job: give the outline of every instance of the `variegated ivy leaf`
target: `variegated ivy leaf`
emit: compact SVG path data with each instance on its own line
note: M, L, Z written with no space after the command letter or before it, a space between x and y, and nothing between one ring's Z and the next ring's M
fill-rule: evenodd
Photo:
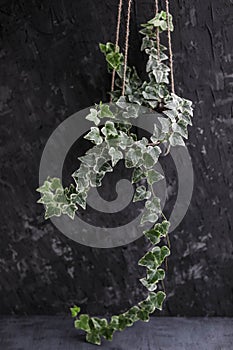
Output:
M148 92L144 91L142 93L144 99L149 100L153 100L151 101L156 100L156 102L155 102L157 106L158 101L157 103L157 100L156 95L151 93L152 92Z
M64 189L58 188L55 193L54 197L54 201L57 203L63 203L63 204L67 203L67 199L66 198Z
M105 125L101 130L103 134L107 139L116 138L118 137L118 132L116 128L115 127L114 123L110 121L107 121L105 124Z
M50 192L51 188L51 182L52 181L46 180L42 186L36 189L36 191L42 193L42 194L48 192Z
M79 319L75 321L75 328L80 329L89 333L91 331L89 323L90 318L89 315L85 314L81 314L83 315L80 315Z
M144 322L149 322L150 317L149 316L149 311L148 311L144 309L140 309L140 310L137 315L138 315L139 319Z
M164 72L160 70L156 69L153 69L153 74L155 78L156 82L157 83L159 84L165 81L163 81L164 76ZM167 79L166 80L167 82Z
M156 144L157 143L165 138L166 135L163 133L161 128L159 127L157 126L159 125L154 124L154 128L153 133L150 139L151 139L152 142Z
M101 169L103 165L107 162L108 159L107 159L102 156L98 157L96 157L96 162L93 168L94 172L98 173L98 172L102 171L99 169Z
M153 197L152 199L146 202L145 206L149 211L157 214L161 213L160 198L156 197Z
M185 144L182 137L179 133L174 132L174 134L173 132L169 138L169 141L171 145L172 146L176 146L180 145L181 146L185 146Z
M97 172L91 172L90 177L90 186L93 187L100 187L102 184L102 182L101 182L105 175L105 172L101 172L95 173Z
M44 192L42 197L37 201L37 203L46 204L48 204L54 201L54 196L53 191L52 193L50 189L49 191L51 192Z
M95 330L94 330L90 332L85 331L87 332L86 337L86 341L92 344L99 345L101 345L101 338L99 332ZM78 326L77 328L79 328Z
M117 149L113 147L112 146L109 150L109 155L111 156L112 164L113 168L117 163L117 162L123 158L123 153Z
M148 141L147 138L143 137L142 139L135 142L135 146L141 150L143 152L147 150Z
M100 167L99 171L101 174L101 172L105 173L109 172L113 172L113 168L111 166L108 162L106 162Z
M177 117L179 113L177 110L166 110L162 112L166 115L167 115L172 122L175 122Z
M141 201L147 199L149 199L151 196L151 192L146 190L146 187L144 186L140 186L136 188L136 190L133 200L133 202Z
M139 164L142 159L142 153L140 148L135 148L137 149L131 148L130 148L128 152L127 151L125 161L126 167L132 168L130 167L135 167Z
M89 186L89 175L88 178L82 178L74 177L74 178L76 185L76 190L80 192L85 192L83 191L88 190Z
M163 179L164 177L164 176L155 170L153 169L151 169L147 171L146 174L148 184L152 185L153 184L156 182L157 182Z
M96 163L96 155L91 153L89 154L85 153L87 154L83 156L78 158L80 161L89 167L94 167Z
M162 305L166 296L166 294L164 292L160 291L156 294L156 298L154 300L156 307L156 309L161 310L162 310Z
M75 215L75 213L78 209L78 207L73 203L69 204L66 204L62 206L62 213L67 215L72 219L74 219Z
M114 114L113 113L110 109L109 105L104 104L100 104L100 109L98 115L101 118L115 118Z
M136 183L145 178L146 177L146 173L140 168L135 168L133 172L132 179L132 183Z
M166 246L162 246L161 248L157 246L155 246L152 250L151 252L153 253L155 260L156 261L158 266L160 266L166 257L170 255L170 251L168 247Z
M147 22L147 25L152 25L155 27L160 27L158 28L162 31L166 31L168 28L167 19L167 15L165 11L162 11L158 13L154 18ZM172 20L172 16L170 13L168 17L169 27L170 31L173 31L174 29L173 23Z
M158 269L156 270L147 270L147 274L146 279L148 283L156 283L160 280L163 280L165 277L165 273L164 269Z
M116 104L119 108L124 109L126 109L128 106L128 102L127 104L126 97L124 96L122 96L117 100Z
M184 112L185 113L179 113L178 116L178 120L181 121L182 121L188 124L188 125L192 125L192 121L190 115L188 113Z
M70 200L72 204L76 204L80 205L83 209L86 209L86 204L87 194L86 192L83 192L79 193L73 194L70 196Z
M104 318L101 319L96 317L92 317L92 319L91 317L89 323L91 323L93 328L97 330L101 330L102 328L107 327L108 323L106 319Z
M137 118L138 116L139 111L140 107L141 106L135 105L129 105L128 107L127 105L126 111L122 114L124 118Z
M158 117L158 119L161 125L161 128L162 132L166 134L169 133L171 125L171 121L167 118L162 117Z
M188 137L187 123L183 122L185 121L180 120L180 121L176 123L172 123L172 130L177 133L181 135L183 138L187 139Z
M124 150L128 147L132 146L134 142L133 138L127 135L125 132L121 131L119 133L119 137L118 139L119 143L119 147L123 150Z
M152 251L148 252L139 260L138 265L143 266L144 266L148 269L152 270L156 270L159 265L158 266L158 261L156 260L154 255Z
M144 235L148 238L153 245L159 244L161 237L165 237L167 236L170 224L169 222L165 220L161 223L157 223L154 227L146 231L144 231Z
M99 145L103 142L103 138L100 136L100 132L98 128L99 127L91 127L91 131L85 136L84 137L84 138L93 142L97 145Z
M128 310L128 311L124 313L125 317L131 320L133 323L139 320L138 313L140 310L138 306L134 306L132 307Z
M146 169L152 168L157 162L160 154L161 153L161 149L159 147L155 146L154 147L150 146L149 146L143 154L143 165L144 165Z
M87 120L91 121L96 125L98 125L100 123L100 119L98 117L98 111L95 109L92 108L91 107L90 112L86 117Z
M181 107L180 108L181 113L187 114L186 113L191 117L193 117L193 113L192 102L187 100L183 99L183 103Z
M45 219L52 218L50 217L56 216L60 216L62 212L62 210L60 206L56 205L57 204L52 202L47 204L46 205Z
M145 300L139 303L139 305L141 308L149 313L153 313L155 311L156 307L154 300L151 299L150 294Z
M148 210L145 210L143 216L142 216L140 224L142 225L147 222L154 223L158 220L158 215L155 213Z

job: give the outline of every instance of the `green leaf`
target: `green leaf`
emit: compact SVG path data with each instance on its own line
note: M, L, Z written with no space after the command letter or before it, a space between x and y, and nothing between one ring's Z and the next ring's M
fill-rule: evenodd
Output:
M114 118L114 115L110 109L110 107L108 105L104 104L102 105L101 105L99 113L100 118Z
M147 199L151 197L151 192L146 190L146 187L144 186L140 186L136 188L136 190L133 200L133 202L141 201Z
M149 316L149 312L146 310L142 309L141 310L140 309L138 313L138 317L141 321L148 322L149 322L150 317Z
M119 316L112 316L111 318L110 325L114 330L119 330Z
M160 180L164 179L164 176L162 175L158 172L153 169L149 169L151 170L148 170L146 174L147 176L147 180L148 184L152 185L153 184L156 182L160 181Z
M128 322L127 318L123 315L119 315L119 319L118 317L119 321L118 330L121 331L122 331L127 327L128 323Z
M96 317L92 317L89 322L89 324L92 323L93 328L96 330L102 330L100 329L104 328L108 326L108 323L106 319L105 318L101 319Z
M80 312L81 311L80 307L79 307L75 305L71 308L70 309L72 317L77 317L77 316Z
M85 314L81 314L83 315L80 315L79 319L75 321L75 328L86 331L86 332L90 332L91 330L89 325L89 321L90 319L89 315Z
M92 344L99 345L101 345L101 339L99 333L95 331L90 332L92 333L87 333L86 337L86 341Z
M110 341L112 341L114 332L115 331L114 328L113 328L109 326L105 328L104 327L101 331L101 335L107 340Z

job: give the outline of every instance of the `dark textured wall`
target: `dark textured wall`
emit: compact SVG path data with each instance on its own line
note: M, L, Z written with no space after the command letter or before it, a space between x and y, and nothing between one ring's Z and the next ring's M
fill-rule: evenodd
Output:
M137 260L146 249L143 238L125 247L105 250L86 247L69 240L43 219L43 208L35 202L39 198L34 189L38 186L38 169L42 151L48 137L60 122L73 113L100 100L107 100L106 93L110 84L103 56L99 52L97 43L113 40L117 7L117 1L69 0L36 1L4 0L0 2L0 92L1 96L0 107L1 124L0 139L1 238L0 251L0 314L64 313L75 302L91 313L119 312L140 299L144 291L137 278L145 272L137 267ZM175 32L173 36L176 87L177 93L196 102L194 126L190 131L189 151L192 157L195 174L195 189L189 210L183 222L171 237L172 255L169 259L169 272L165 283L168 296L164 313L168 315L233 315L233 265L232 232L233 170L233 117L233 0L178 0L172 2L171 10L175 18ZM139 45L138 25L152 17L153 1L136 0L133 5L130 50L130 63L136 65L139 71L143 71L144 58L138 53Z

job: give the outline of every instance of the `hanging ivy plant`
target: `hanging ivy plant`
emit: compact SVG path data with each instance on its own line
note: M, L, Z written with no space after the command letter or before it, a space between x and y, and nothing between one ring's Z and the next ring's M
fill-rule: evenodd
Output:
M87 341L94 344L101 344L101 337L111 341L115 331L121 331L131 326L138 320L148 322L150 316L156 309L161 310L165 295L163 291L156 291L158 283L165 278L165 271L161 266L170 252L166 244L161 245L161 240L167 237L170 223L165 218L160 206L160 200L153 191L153 184L162 179L162 175L153 169L159 158L162 144L169 150L171 146L184 145L184 139L188 138L187 126L192 124L191 120L193 113L191 101L187 100L169 92L169 73L170 69L165 63L168 58L165 47L156 42L156 29L160 31L173 30L172 16L162 11L144 25L140 32L143 36L141 49L148 55L146 70L148 77L147 81L142 81L134 68L127 67L125 78L125 95L121 96L122 81L124 74L124 57L118 46L111 43L100 44L100 49L106 57L109 72L115 71L117 75L116 86L120 89L115 89L112 93L112 100L115 104L113 110L107 105L101 103L90 109L86 119L93 122L93 126L85 138L93 143L93 147L87 151L85 155L80 157L81 165L72 175L75 183L66 188L62 186L61 180L57 178L48 178L38 190L43 195L38 202L45 205L45 219L55 216L66 215L73 219L79 207L85 209L88 193L91 187L99 187L106 173L113 171L114 167L120 160L125 159L125 167L133 168L132 183L137 185L133 201L145 201L145 212L142 217L141 224L149 223L153 224L151 229L144 231L144 235L151 243L151 249L139 260L138 265L146 267L146 276L139 281L148 289L148 297L120 315L112 316L110 320L103 318L91 317L86 314L80 314L80 309L77 305L71 308L72 315L75 319L75 327L86 332ZM139 109L142 105L160 113L159 126L155 124L152 136L148 138L137 139L137 135L132 132L128 117L137 118ZM140 185L142 178L147 180L148 187ZM164 217L160 223L156 223L160 217ZM98 126L104 121L104 126Z

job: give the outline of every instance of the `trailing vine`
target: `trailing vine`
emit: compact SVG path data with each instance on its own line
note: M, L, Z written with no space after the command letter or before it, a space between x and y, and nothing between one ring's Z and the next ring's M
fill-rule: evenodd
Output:
M81 314L78 305L71 308L72 315L75 319L75 327L86 332L87 341L94 344L101 344L101 336L110 341L115 331L121 331L140 320L147 322L150 316L156 309L161 310L165 295L163 291L155 292L159 282L165 278L165 271L161 266L170 252L169 248L165 244L161 246L161 240L168 236L169 224L162 212L159 199L154 192L153 184L164 177L154 169L161 153L161 145L166 145L167 153L171 146L184 145L184 139L188 138L188 125L192 125L191 117L193 117L192 102L169 92L169 75L170 69L165 63L168 59L166 53L166 47L157 42L158 32L173 30L172 16L163 11L157 13L155 17L143 25L140 32L143 36L141 49L148 55L146 70L148 77L147 81L142 81L134 68L127 67L124 75L124 67L125 59L118 46L112 43L100 44L100 49L105 56L109 71L117 75L116 84L116 89L111 92L111 97L114 104L108 105L101 103L93 107L85 118L94 124L85 138L93 143L93 147L80 157L81 165L72 175L74 183L64 189L59 178L48 178L38 190L42 196L38 202L45 205L45 219L55 216L66 215L73 219L79 207L85 209L88 193L91 187L99 187L106 173L112 172L116 164L124 158L126 168L133 168L132 182L135 186L134 202L145 201L145 210L141 220L142 225L149 222L154 227L144 232L145 237L149 240L152 246L148 252L139 260L138 265L146 267L146 276L140 280L149 292L147 298L118 316L112 316L110 320L103 318L91 317L85 314ZM138 117L142 107L146 107L151 110L160 112L159 125L155 122L153 132L150 138L137 139L137 135L133 133L129 119ZM125 79L125 93L122 97L122 79ZM147 186L139 184L142 179L147 180ZM159 218L163 218L160 223L156 223Z

